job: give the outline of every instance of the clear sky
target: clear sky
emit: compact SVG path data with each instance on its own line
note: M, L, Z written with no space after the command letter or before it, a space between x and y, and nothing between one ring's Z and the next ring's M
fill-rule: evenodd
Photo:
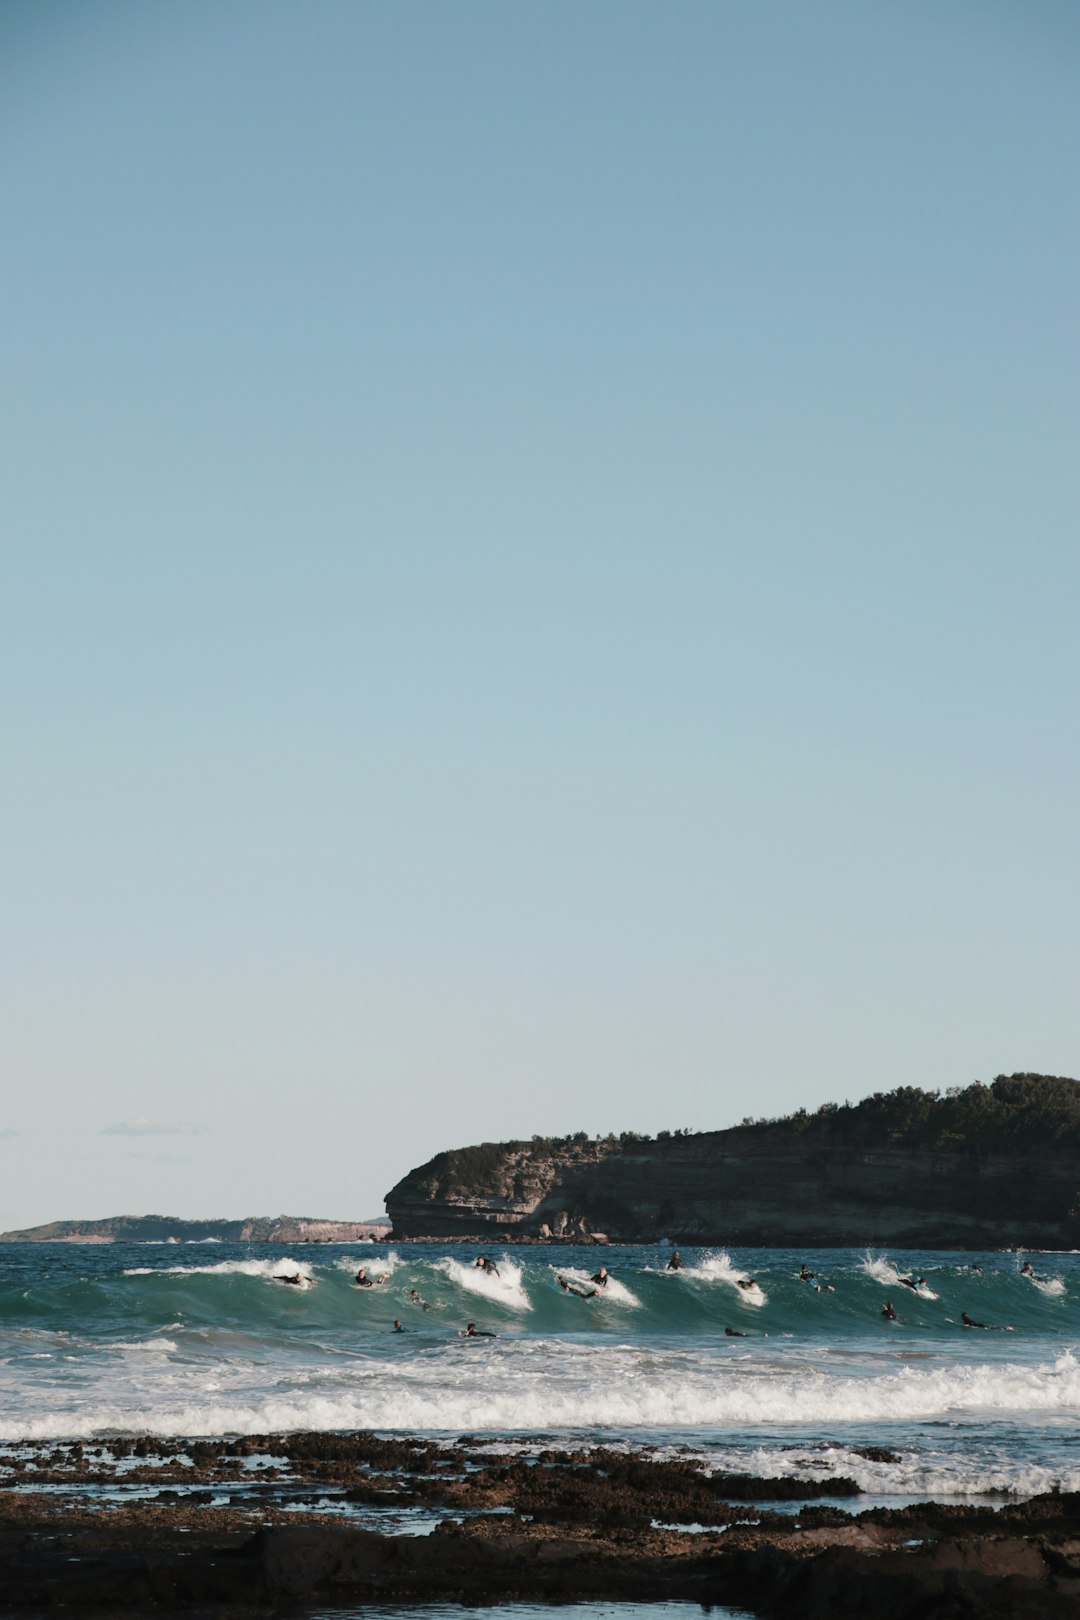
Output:
M372 1215L397 1177L442 1147L512 1134L718 1126L909 1083L940 1088L1019 1069L1080 1075L1079 928L1080 8L1071 0L512 0L7 0L0 12L0 674L4 698L0 804L0 1227L111 1213Z

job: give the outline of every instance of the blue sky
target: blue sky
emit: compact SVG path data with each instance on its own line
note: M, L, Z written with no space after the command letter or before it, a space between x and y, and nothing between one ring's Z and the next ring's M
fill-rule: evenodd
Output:
M717 1126L909 1083L943 1087L1022 1068L1080 1075L1077 963L1078 67L1080 16L1070 3L515 3L8 3L0 20L0 190L3 197L2 763L0 1226L108 1212L372 1214L402 1173L445 1145L536 1132Z

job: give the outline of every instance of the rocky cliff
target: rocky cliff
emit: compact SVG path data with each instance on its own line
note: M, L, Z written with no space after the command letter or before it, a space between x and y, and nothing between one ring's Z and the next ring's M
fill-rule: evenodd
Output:
M443 1153L403 1178L386 1197L394 1237L521 1238L643 1242L666 1238L679 1243L806 1246L895 1245L936 1248L1010 1246L1071 1247L1080 1242L1080 1083L1060 1077L1016 1075L941 1096L911 1088L811 1114L706 1133L595 1139L584 1137L482 1145Z

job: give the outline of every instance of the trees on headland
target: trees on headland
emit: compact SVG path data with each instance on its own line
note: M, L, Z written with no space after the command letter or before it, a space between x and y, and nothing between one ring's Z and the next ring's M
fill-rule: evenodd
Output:
M909 1085L874 1093L857 1103L826 1102L812 1112L802 1107L789 1115L766 1119L745 1118L725 1134L806 1138L824 1147L831 1144L866 1148L900 1146L926 1151L970 1148L984 1151L1033 1147L1080 1148L1080 1080L1025 1072L938 1091ZM495 1193L507 1199L527 1201L542 1170L554 1158L589 1163L615 1156L686 1154L705 1147L721 1133L680 1128L649 1135L634 1131L592 1136L581 1130L562 1136L533 1135L532 1139L482 1143L441 1152L407 1177L421 1197L439 1198Z

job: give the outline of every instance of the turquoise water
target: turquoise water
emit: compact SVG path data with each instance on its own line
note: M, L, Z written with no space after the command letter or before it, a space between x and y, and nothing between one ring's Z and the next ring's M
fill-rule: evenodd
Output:
M199 1436L356 1427L497 1438L501 1444L641 1443L690 1448L716 1467L816 1479L852 1475L869 1502L1080 1488L1080 1256L1034 1255L1037 1282L1021 1275L1018 1255L683 1250L684 1270L668 1272L669 1248L487 1250L500 1275L477 1271L475 1246L154 1245L6 1245L0 1248L0 1441L142 1433ZM593 1300L560 1291L559 1274L581 1289L601 1263L612 1280ZM898 1281L897 1272L925 1278L936 1298L921 1298ZM352 1279L361 1264L384 1284L360 1290ZM469 1320L498 1337L467 1340L459 1335ZM889 1462L858 1455L872 1446L891 1450ZM896 1306L897 1323L880 1316L886 1300ZM818 1286L798 1278L805 1259ZM961 1312L987 1328L964 1328Z

